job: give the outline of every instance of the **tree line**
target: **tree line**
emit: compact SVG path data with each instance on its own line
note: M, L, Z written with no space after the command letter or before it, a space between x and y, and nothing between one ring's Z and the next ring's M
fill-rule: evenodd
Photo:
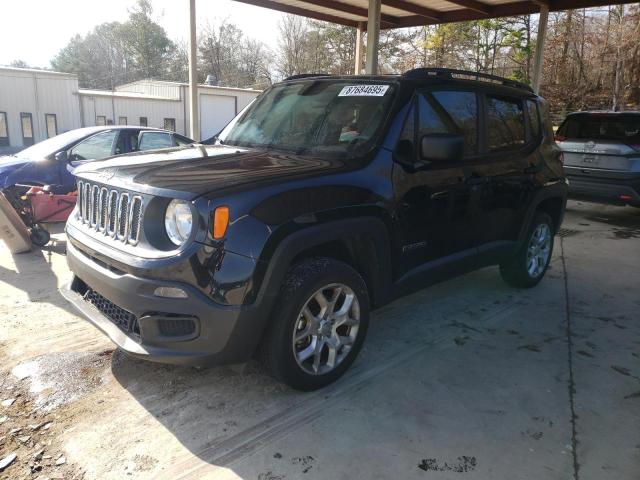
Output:
M582 109L637 109L640 105L640 3L592 9L572 10L550 14L544 59L541 94L547 98L556 114ZM291 15L283 15L279 23L277 48L273 49L247 35L236 25L226 20L211 21L198 31L198 73L200 83L210 74L221 85L239 87L264 88L276 81L297 73L320 72L339 74L355 74L356 33L354 28L326 23ZM530 84L532 78L538 25L536 15L523 15L513 17L381 31L379 61L379 73L397 73L418 67L444 67L465 69L499 75ZM50 61L53 69L77 74L81 87L111 89L121 84L145 78L186 81L188 77L187 42L171 40L164 29L154 18L151 0L137 0L126 22L103 23L84 36L76 36Z

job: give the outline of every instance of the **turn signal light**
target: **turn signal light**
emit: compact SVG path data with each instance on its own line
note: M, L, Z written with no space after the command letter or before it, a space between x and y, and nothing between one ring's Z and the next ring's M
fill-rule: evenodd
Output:
M213 223L213 238L217 240L222 238L225 234L229 223L229 208L226 206L216 207L214 214Z

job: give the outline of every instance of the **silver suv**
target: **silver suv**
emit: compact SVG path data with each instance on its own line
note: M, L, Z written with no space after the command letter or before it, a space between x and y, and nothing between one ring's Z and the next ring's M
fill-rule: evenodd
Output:
M556 141L563 151L565 171L570 183L570 194L574 197L578 197L622 205L629 205L640 207L640 112L579 112L568 115L558 130L556 136Z

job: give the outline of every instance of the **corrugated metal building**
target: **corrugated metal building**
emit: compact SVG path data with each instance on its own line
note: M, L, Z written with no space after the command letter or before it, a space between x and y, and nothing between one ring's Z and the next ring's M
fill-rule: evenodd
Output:
M187 136L190 130L188 110L188 84L153 80L142 80L116 87L115 92L105 91L80 90L82 110L85 126L98 125L111 121L117 124L146 125L152 127L172 129ZM200 138L205 139L219 132L234 116L254 99L261 92L256 90L204 85L200 85L198 89L200 120Z
M83 126L117 124L137 125L169 129L188 136L189 131L188 110L188 87L186 83L181 83L152 80L142 80L117 87L115 91L78 89L77 76L69 74L40 70L0 67L0 151L14 151L62 132ZM200 85L198 91L201 130L199 139L205 139L215 134L261 92L257 90Z
M80 109L78 98L78 81L75 75L42 70L0 67L0 147L20 147L27 146L65 131L81 127Z

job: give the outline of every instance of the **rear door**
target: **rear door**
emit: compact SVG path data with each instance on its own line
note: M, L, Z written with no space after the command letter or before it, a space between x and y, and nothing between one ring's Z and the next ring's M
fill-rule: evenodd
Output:
M530 101L525 98L487 92L482 96L483 102L482 156L478 158L474 167L478 176L484 179L478 210L476 225L478 229L478 245L482 253L489 254L494 252L499 256L503 251L512 247L518 236L530 193L536 166L542 163L541 154L538 149L541 139L540 116L535 101Z

